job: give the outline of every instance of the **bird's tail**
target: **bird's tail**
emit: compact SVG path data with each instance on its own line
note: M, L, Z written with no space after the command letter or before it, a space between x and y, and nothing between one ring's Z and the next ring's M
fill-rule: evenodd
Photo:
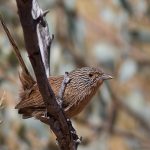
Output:
M22 84L24 90L29 89L35 84L35 81L28 70L21 55L16 43L15 42L10 33L7 27L4 22L2 17L1 16L0 14L0 20L3 28L9 40L9 41L11 44L13 48L15 54L17 58L22 69L22 72L19 74L20 80Z

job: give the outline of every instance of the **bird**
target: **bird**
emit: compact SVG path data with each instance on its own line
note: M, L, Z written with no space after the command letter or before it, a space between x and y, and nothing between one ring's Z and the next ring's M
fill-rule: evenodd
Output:
M77 115L86 107L105 80L111 79L113 78L110 74L105 73L101 67L83 67L74 70L68 73L69 81L64 92L62 104L62 107L67 118L71 118ZM21 83L22 83L22 87L21 91L19 95L19 103L14 108L18 109L18 113L21 114L24 119L31 118L31 117L38 118L38 116L45 116L47 109L46 111L46 106L43 100L41 95L37 84L33 77L31 75L26 66L18 48L3 20L0 18L3 27L12 46L16 56L17 56L20 65L22 69L22 71L19 75ZM59 95L59 91L61 87L64 78L63 74L58 76L52 76L48 77L48 80L56 97L56 100Z
M113 77L108 74L104 73L104 71L99 67L81 67L83 68L76 69L67 74L70 80L66 87L63 98L62 107L67 117L70 118L80 113L89 102L98 90L99 88L105 80L112 79L112 78ZM36 117L37 115L44 116L44 115L46 111L46 106L43 100L38 88L37 83L36 83L29 89L31 90L23 90L20 94L20 101L16 106L15 108L18 109L18 113L23 115L23 119L24 118ZM64 78L64 77L65 76L62 75L58 76L50 76L48 79L53 91L54 91L55 96L58 97L59 91Z

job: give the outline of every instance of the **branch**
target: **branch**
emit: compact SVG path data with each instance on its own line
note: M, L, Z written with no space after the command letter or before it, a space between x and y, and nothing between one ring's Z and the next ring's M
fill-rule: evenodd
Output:
M52 39L53 38L49 38L47 23L44 17L45 16L43 11L42 11L38 5L36 0L16 0L18 9L18 12L21 23L23 30L26 49L28 53L30 61L32 65L36 78L38 87L44 101L45 105L46 105L48 114L49 114L48 119L48 123L50 127L53 131L57 137L58 142L61 149L64 150L73 150L77 149L77 145L70 130L68 125L67 120L62 109L60 107L57 102L53 91L48 81L45 70L42 57L40 51L48 51L50 47ZM46 44L47 46L44 45Z
M67 85L70 81L71 80L68 76L68 72L65 72L64 79L60 88L59 93L57 99L57 101L61 108L62 108L62 105L64 93ZM76 147L81 143L82 139L82 137L79 138L77 134L76 135L76 131L72 125L71 121L69 120L71 119L67 119L67 122L69 129L71 132L74 143L75 141ZM38 119L42 122L48 125L50 124L55 125L54 130L57 128L57 125L52 118L47 117L43 116L36 116L35 115L36 119Z
M31 76L22 58L20 53L19 52L19 48L18 48L16 43L12 37L6 25L5 24L5 23L1 15L0 16L0 20L3 28L9 40L9 41L11 44L13 48L13 50L16 56L19 56L17 58L20 65L21 65L23 72L24 72L29 75Z
M57 101L61 108L62 108L62 102L64 101L62 101L67 84L70 82L71 79L68 77L68 72L65 72L64 79L61 85L61 87L59 91Z
M11 35L1 15L0 16L0 20L3 28L8 38L10 43L12 46L13 50L15 54L22 69L22 73L21 74L23 75L20 75L20 81L22 82L23 88L24 89L30 89L35 83L34 79L33 78L28 70L28 68L27 68L21 55L18 47L15 41Z
M64 79L60 88L58 96L56 99L58 104L59 104L60 108L62 108L62 105L64 93L67 85L70 81L70 78L68 76L68 72L65 72ZM41 116L36 115L38 116L34 116L42 122L46 124L49 124L49 120L50 118L46 116L43 116L39 115Z

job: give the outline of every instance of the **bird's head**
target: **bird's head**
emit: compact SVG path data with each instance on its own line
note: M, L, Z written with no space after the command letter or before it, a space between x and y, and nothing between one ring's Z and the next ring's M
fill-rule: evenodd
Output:
M104 80L111 79L113 78L109 75L105 73L104 73L102 69L98 67L82 67L84 68L77 69L69 73L70 82L68 84L65 92L64 99L64 103L63 105L65 109L67 116L71 117L81 112L82 110L88 103L92 98L98 89L101 84L102 84Z
M107 74L99 67L84 67L79 69L78 69L70 73L71 76L73 76L73 81L71 81L75 83L73 84L78 84L79 88L80 86L84 88L95 87L99 86L104 82L102 81L114 78L108 74Z

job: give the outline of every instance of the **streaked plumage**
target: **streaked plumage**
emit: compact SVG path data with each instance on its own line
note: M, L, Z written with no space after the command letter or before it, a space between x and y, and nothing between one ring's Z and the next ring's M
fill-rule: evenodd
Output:
M83 68L75 70L69 73L70 82L68 83L64 94L63 103L63 107L66 114L69 118L81 112L82 110L92 98L101 84L103 83L103 80L113 78L110 76L105 74L100 68L88 67L83 67ZM18 112L23 115L24 118L32 117L36 117L36 115L44 115L46 111L46 108L42 99L40 92L39 92L37 84L34 84L32 88L29 90L22 91L20 95L20 102L16 105L16 109L18 109ZM50 76L49 79L50 84L54 92L56 97L58 96L58 93L61 86L63 80L63 76Z

